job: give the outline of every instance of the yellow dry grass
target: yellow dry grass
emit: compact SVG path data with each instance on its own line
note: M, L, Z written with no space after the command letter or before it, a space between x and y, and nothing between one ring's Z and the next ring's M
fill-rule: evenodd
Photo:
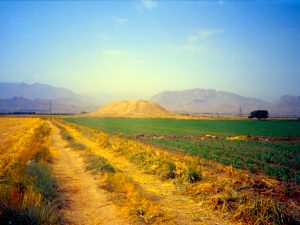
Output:
M54 187L54 182L47 164L51 159L48 150L50 129L46 122L38 118L10 118L6 117L0 119L2 123L0 132L3 138L2 147L2 153L0 156L0 187L0 221L4 224L61 224L61 218L57 208L58 201L59 199Z
M229 140L248 140L248 137L245 135L241 135L237 136L233 136L227 137L224 139Z
M22 153L26 147L30 139L33 134L34 129L40 126L41 119L37 118L10 118L6 117L4 118L0 118L0 177L9 167L22 158L25 162L29 159L28 155Z

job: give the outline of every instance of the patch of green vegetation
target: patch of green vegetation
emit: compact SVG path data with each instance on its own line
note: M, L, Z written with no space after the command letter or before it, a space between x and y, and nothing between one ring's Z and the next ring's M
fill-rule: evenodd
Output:
M193 168L190 167L186 173L186 178L188 182L193 183L200 181L202 178L202 174L198 171Z
M159 135L162 134L185 135L211 135L226 136L247 135L254 136L277 137L300 137L300 120L266 120L262 121L252 120L186 120L168 119L120 118L65 118L66 121L105 131L114 134L132 135L143 134L155 134Z
M98 172L105 173L103 172L111 173L115 173L116 171L114 167L104 158L100 156L91 153L86 155L85 154L88 165L86 169L94 172Z

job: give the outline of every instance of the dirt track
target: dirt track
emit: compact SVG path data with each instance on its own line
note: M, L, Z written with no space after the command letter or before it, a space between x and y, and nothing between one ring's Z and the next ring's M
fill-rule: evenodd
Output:
M51 124L52 130L51 138L52 146L51 151L53 158L52 168L54 175L58 182L59 190L64 197L65 201L62 211L66 220L66 224L94 225L101 224L107 225L112 224L128 224L126 218L118 213L116 209L108 198L107 193L103 190L98 188L99 184L96 177L85 170L85 165L81 157L70 149L65 147L66 143L61 137L59 133L58 128Z

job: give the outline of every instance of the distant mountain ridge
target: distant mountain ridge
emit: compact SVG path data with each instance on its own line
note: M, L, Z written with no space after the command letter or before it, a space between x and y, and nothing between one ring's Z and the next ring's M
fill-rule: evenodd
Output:
M300 96L295 96L285 95L274 102L269 102L254 98L244 97L233 93L208 89L198 88L194 89L179 91L164 91L153 96L150 100L157 103L165 108L169 111L174 113L189 114L230 114L235 115L239 114L248 115L252 110L263 109L269 110L270 116L293 116L300 117ZM101 102L99 98L99 103L95 103L91 98L77 94L72 91L65 88L57 88L49 85L37 83L31 84L23 83L8 83L0 82L0 113L9 113L17 111L28 110L47 113L68 113L77 114L83 112L91 112L96 110Z
M276 101L268 108L270 111L271 112L278 115L297 115L297 117L300 117L300 96L298 96L284 95Z
M80 96L71 91L67 89L63 88L59 88L44 84L36 83L32 84L28 84L23 82L21 83L0 83L0 98L4 98L21 97L29 99L33 99L37 98L46 99L68 98L75 98Z
M233 93L208 89L197 88L193 89L180 91L165 91L155 95L150 99L153 101L161 105L171 112L189 114L208 114L212 113L217 114L232 114L236 115L241 113L245 115L249 114L251 111L259 109L269 109L270 115L277 116L285 115L292 116L296 116L300 115L300 96L283 96L277 101L273 103L254 98L244 97Z
M96 108L87 97L77 94L67 89L63 88L57 88L49 85L37 83L32 84L22 83L0 83L0 113L10 113L18 111L33 111L47 113L77 113L93 111Z

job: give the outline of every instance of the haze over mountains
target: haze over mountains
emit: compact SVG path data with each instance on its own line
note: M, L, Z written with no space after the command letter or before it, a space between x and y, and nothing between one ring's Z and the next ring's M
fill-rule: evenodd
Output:
M283 96L275 102L270 102L254 98L244 97L230 92L218 91L211 89L204 89L199 88L181 91L165 91L157 94L150 98L150 100L159 104L171 112L185 114L232 114L236 115L241 113L247 116L251 111L259 109L265 109L269 110L271 116L295 116L299 117L300 113L300 96ZM103 105L104 93L102 98L97 101L97 98L91 98L87 96L77 94L65 88L58 88L48 85L37 83L33 84L21 83L0 83L0 113L9 113L19 111L33 111L47 113L78 113L95 111L99 106ZM118 96L109 96L115 100Z
M21 83L0 83L0 113L5 113L23 111L34 111L44 113L79 113L93 110L96 108L87 97L77 94L67 89L63 88L57 88L49 85L37 83L29 84L23 82Z
M193 89L181 91L165 91L153 96L151 100L161 105L170 111L178 113L197 114L233 114L235 115L240 114L248 115L251 111L259 109L268 109L271 116L296 116L300 115L300 96L283 96L278 100L274 102L269 102L254 98L244 97L230 92L218 91L211 89L206 89L196 88L198 89Z

